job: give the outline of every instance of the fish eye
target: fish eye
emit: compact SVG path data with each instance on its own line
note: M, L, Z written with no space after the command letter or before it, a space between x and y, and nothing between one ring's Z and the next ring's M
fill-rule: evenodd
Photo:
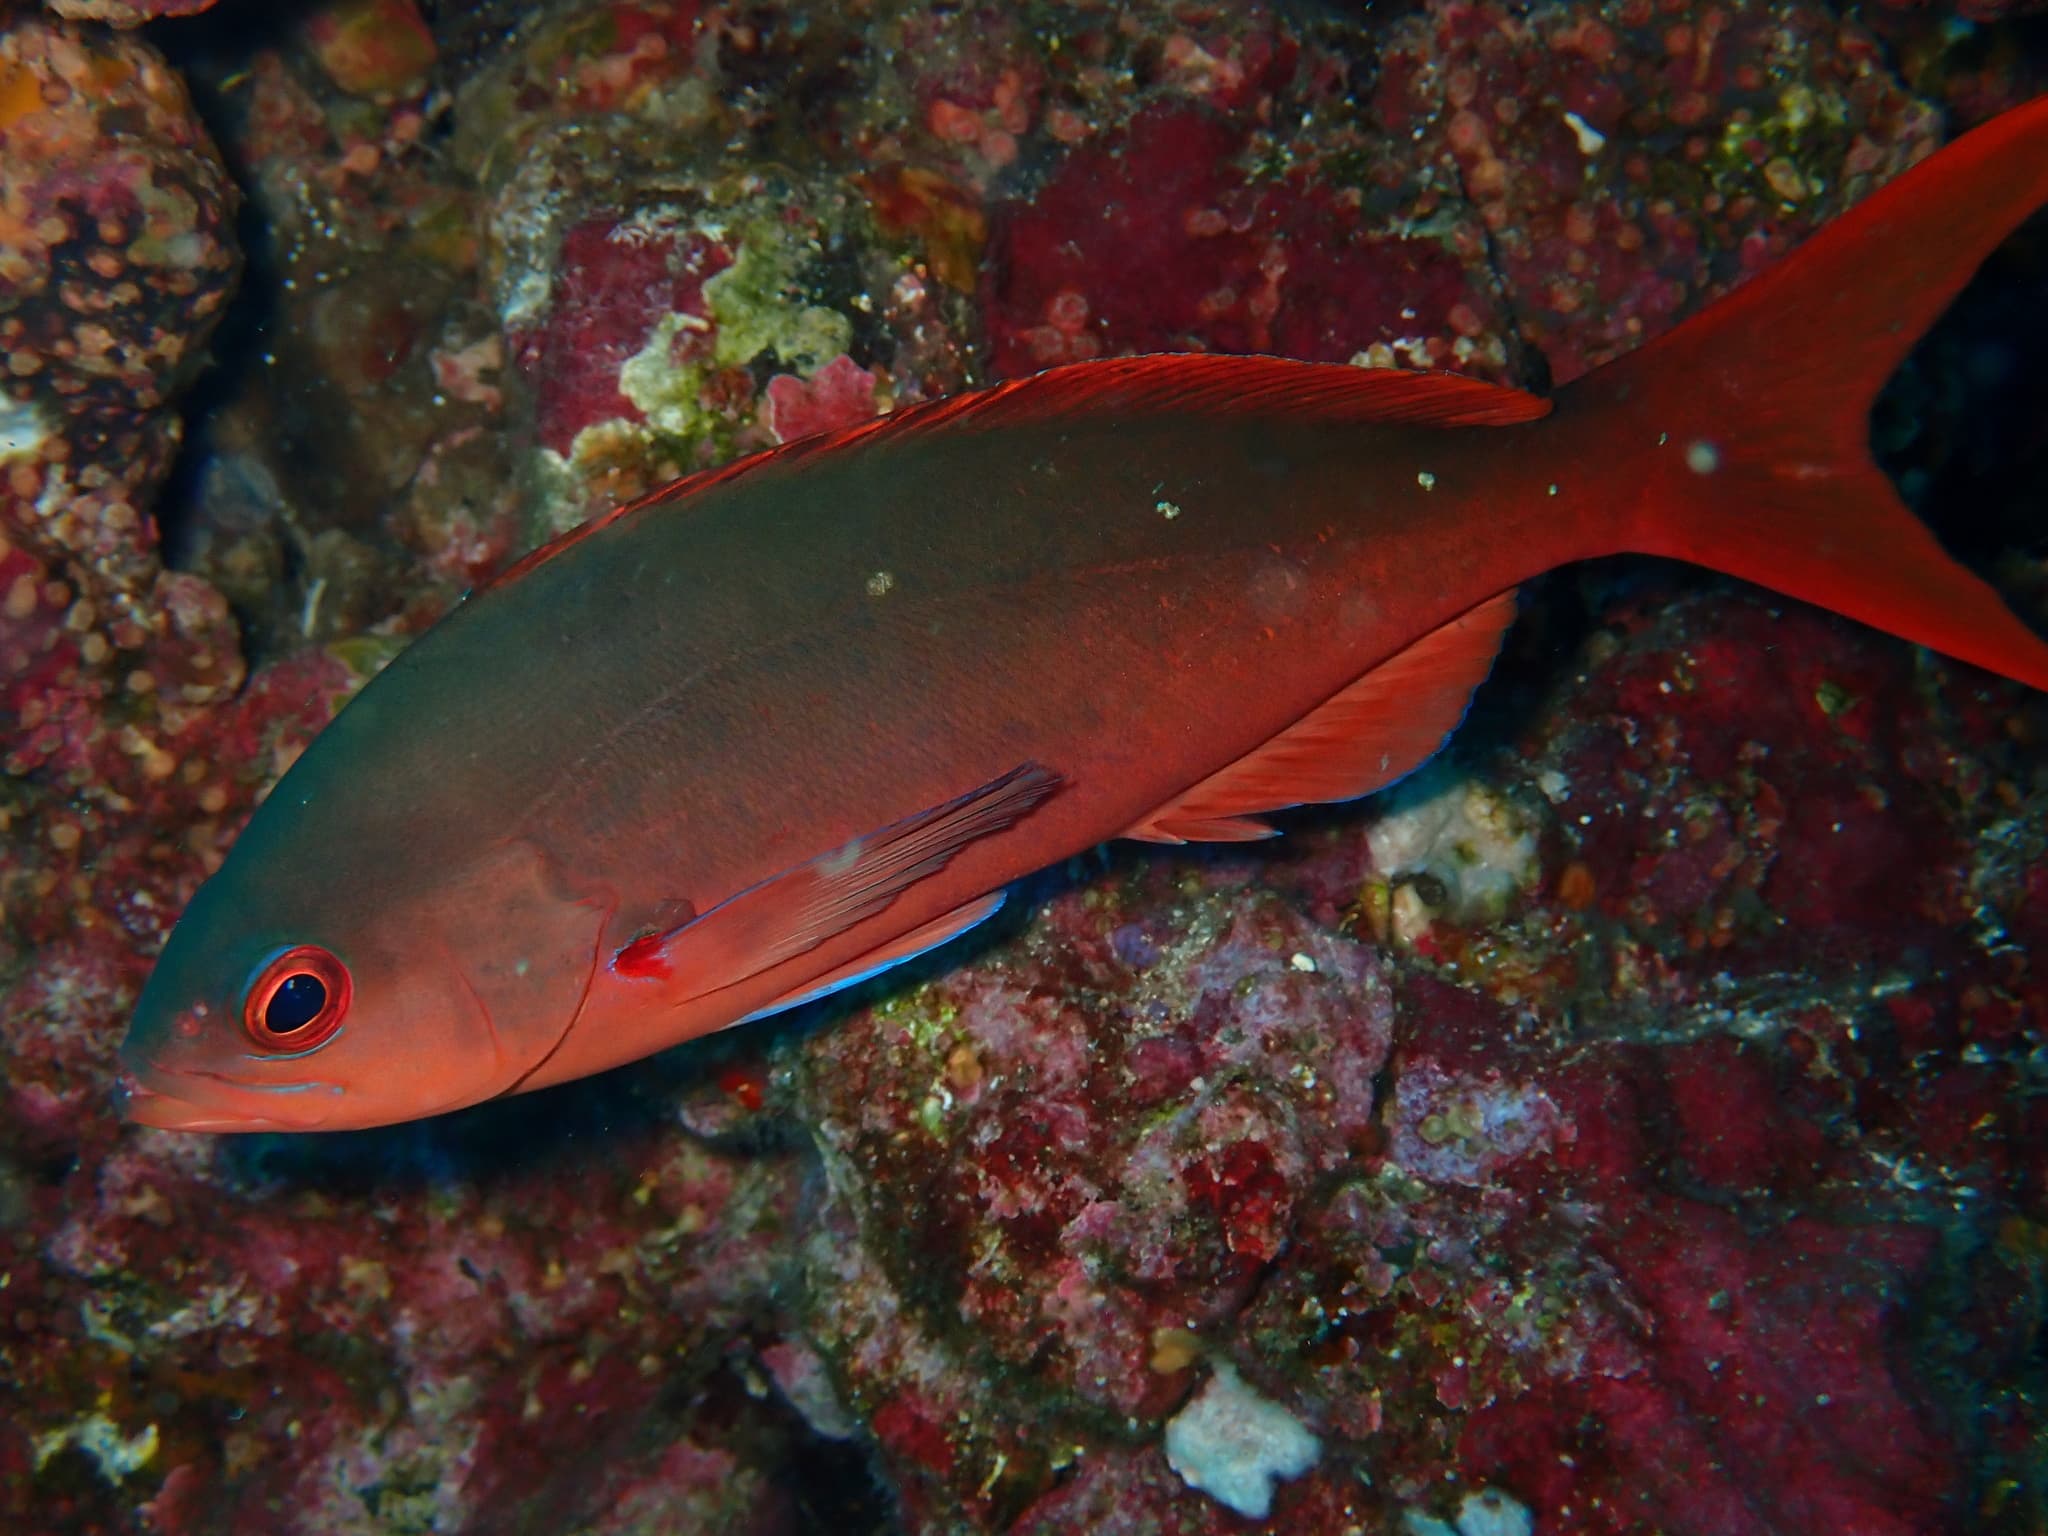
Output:
M279 952L259 968L246 991L242 1014L246 1031L256 1044L268 1050L303 1052L323 1044L337 1032L348 1007L353 987L347 967L328 950L302 944Z

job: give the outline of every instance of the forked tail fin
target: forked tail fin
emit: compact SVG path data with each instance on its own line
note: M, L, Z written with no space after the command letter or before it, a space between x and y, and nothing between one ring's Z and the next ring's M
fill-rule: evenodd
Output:
M1616 429L1645 456L1624 452L1614 468L1637 482L1618 541L1623 548L1686 559L1818 604L2041 689L2048 689L2048 646L2005 608L1995 591L1948 556L1897 496L1868 453L1869 410L1882 384L2000 241L2048 198L2048 96L1979 128L1897 178L1700 316L1561 392L1556 426L1614 451Z

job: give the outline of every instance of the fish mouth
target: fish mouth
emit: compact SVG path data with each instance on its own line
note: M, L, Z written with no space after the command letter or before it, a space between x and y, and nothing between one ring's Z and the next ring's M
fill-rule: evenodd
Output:
M263 1132L315 1130L326 1124L340 1107L342 1091L339 1085L315 1080L267 1085L244 1084L213 1073L183 1070L149 1062L121 1072L115 1089L119 1111L128 1122L160 1129L203 1132Z

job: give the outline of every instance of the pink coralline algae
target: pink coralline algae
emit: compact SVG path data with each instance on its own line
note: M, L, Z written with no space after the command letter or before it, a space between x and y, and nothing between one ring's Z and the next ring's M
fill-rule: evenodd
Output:
M1437 5L1388 26L1369 91L1326 58L1251 28L1225 66L1192 38L1168 44L1167 61L1208 61L1161 102L1067 154L1045 186L997 212L984 298L997 372L1014 373L1107 350L1262 350L1310 358L1521 373L1532 342L1558 382L1617 354L1778 254L1881 179L1934 146L1934 117L1875 67L1875 44L1818 7L1743 5L1703 13L1622 0L1602 6L1548 7L1524 16L1485 6ZM1322 154L1305 158L1271 125L1303 114L1329 120Z
M667 362L681 364L696 338L707 338L712 329L702 295L704 281L733 264L729 250L703 236L634 228L604 219L570 231L562 237L549 323L525 341L515 359L535 382L537 428L544 445L566 456L585 427L617 419L645 421L644 410L620 391L622 369L647 345L660 320L680 320Z
M1147 1434L1218 1357L1324 1437L1322 1462L1275 1493L1275 1528L1454 1507L1460 1482L1509 1490L1547 1530L1939 1530L1970 1484L1962 1452L1914 1372L1934 1370L1942 1325L1914 1312L1944 1293L1946 1203L1992 1186L2020 1196L2043 1126L1994 1087L2017 1082L2022 1060L1971 1027L1916 1039L1903 1079L1890 1009L1843 984L1870 975L1944 1013L1987 1005L1943 977L1986 974L1910 895L1959 876L1984 838L2039 837L2012 827L1994 789L2026 759L1992 733L1928 761L1911 740L1847 745L1822 699L1796 693L1722 769L1672 753L1657 785L1601 701L1638 671L1725 649L1768 667L1765 635L1865 688L1874 719L2024 707L2016 689L1958 677L1915 681L1894 648L1825 619L1695 599L1588 639L1577 692L1542 711L1504 788L1554 805L1549 881L1511 917L1438 939L1452 959L1387 966L1344 930L1371 909L1365 828L1332 827L1276 859L1127 865L1051 903L990 958L844 1021L803 1046L833 1188L845 1205L832 1272L850 1285L807 1321L927 1526L1004 1524L1009 1509L1131 1506L1208 1529ZM1845 752L1870 792L1941 802L1940 827L1877 843L1848 874L1900 893L1890 916L1750 900L1710 948L1694 911L1571 909L1554 877L1577 867L1626 892L1630 856L1599 842L1609 822L1658 845L1683 835L1684 813L1663 794L1820 795ZM1112 1422L1137 1445L1066 1467L1030 1459ZM1978 891L2000 911L2022 911L2027 887L2008 876ZM1807 852L1796 838L1757 847L1766 869L1792 868ZM1948 796L1958 770L1984 786L1969 804ZM1783 942L1806 943L1806 969L1786 974ZM2010 1217L1993 1246L2033 1241ZM1731 694L1691 694L1710 719ZM1290 1124L1295 1094L1319 1111Z
M458 153L474 162L483 197L483 273L535 436L506 446L514 468L541 488L528 510L536 535L736 453L964 384L967 304L981 216L970 195L935 168L878 157L877 164L846 165L809 144L771 153L746 148L772 104L766 81L793 90L824 63L812 44L709 7L640 1L557 15L460 87L469 127L457 132Z
M1059 945L1028 942L1019 962L980 973L957 1003L944 981L815 1042L808 1067L822 1145L845 1186L889 1194L863 1214L902 1233L881 1257L916 1261L888 1278L954 1323L919 1348L1009 1366L1007 1392L1039 1391L1097 1411L1156 1419L1184 1389L1193 1357L1178 1341L1243 1305L1252 1281L1284 1247L1301 1184L1341 1166L1356 1143L1372 1136L1372 1080L1386 1047L1388 992L1369 951L1310 931L1295 914L1205 890L1130 892L1112 902L1097 888L1060 898L1044 919ZM918 1417L889 1375L848 1387ZM1029 1459L1033 1447L993 1438L972 1451L986 1470L1000 1454ZM1128 1001L1090 1007L1093 995Z
M205 1139L123 1127L111 1110L112 1045L167 926L277 776L353 689L443 608L547 532L677 473L1047 363L1149 349L1263 350L1539 383L1580 373L1690 313L1935 144L2045 78L2013 5L1869 9L1863 25L1801 0L1359 7L929 3L850 8L628 0L506 8L331 0L237 43L231 9L133 36L16 7L0 35L0 1230L0 1528L62 1533L795 1533L1664 1532L1695 1536L2034 1532L2048 1519L2039 1298L2048 1287L2048 1111L2038 1090L2048 996L2048 705L2021 690L1737 586L1619 563L1540 582L1451 755L1372 802L1298 814L1273 845L1104 852L1027 882L978 936L824 1007L584 1083L427 1124L339 1138ZM1974 404L2042 300L2039 255L2019 240L1995 266L2001 295L1919 356L1876 430L1914 494L2029 536L2046 465ZM2021 609L2048 618L2041 562L2009 554L1995 574ZM67 0L48 8L125 24L202 6ZM195 34L189 64L219 155L161 53ZM223 355L183 440L177 409L217 344ZM240 278L236 185L262 253Z
M0 749L0 824L8 847L0 889L9 945L110 928L135 940L161 932L191 886L192 862L217 856L223 816L247 801L272 762L201 753L207 708L247 709L233 700L245 677L239 636L227 606L205 581L161 565L151 507L179 442L180 422L166 405L197 374L240 267L230 228L236 197L175 73L141 41L20 16L0 32L0 142L10 165L0 226L0 335L9 377L0 400L7 457L0 473Z
M988 305L997 371L1012 375L1108 352L1206 349L1269 352L1339 362L1376 349L1423 365L1471 360L1470 340L1491 331L1494 308L1476 266L1484 245L1476 226L1466 225L1466 239L1411 239L1371 229L1359 201L1314 185L1307 176L1263 188L1233 165L1249 148L1245 125L1198 107L1161 107L1133 122L1118 142L1076 150L1049 187L997 223ZM1497 351L1478 360L1499 369L1505 358Z
M1737 5L1700 10L1621 0L1601 6L1545 8L1522 18L1488 5L1436 7L1393 28L1373 102L1387 126L1415 134L1437 164L1449 162L1490 238L1490 259L1527 339L1541 348L1558 383L1616 355L1785 250L1881 180L1933 148L1934 117L1876 66L1876 45L1817 4Z
M147 584L153 555L146 510L177 442L178 420L158 408L195 375L240 267L231 228L236 196L174 73L145 44L92 31L19 18L0 34L0 145L11 167L0 247L0 343L8 362L6 430L10 453L1 527L32 550L73 556L101 592L132 594Z
M786 442L815 433L853 425L875 414L875 376L843 353L826 364L808 381L795 374L778 374L766 385L767 424L778 440Z

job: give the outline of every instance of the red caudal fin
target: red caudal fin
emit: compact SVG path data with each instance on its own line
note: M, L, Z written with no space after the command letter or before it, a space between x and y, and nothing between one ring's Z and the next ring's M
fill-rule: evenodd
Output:
M2003 606L1995 591L1951 559L1903 504L1870 458L1868 412L1884 381L2007 233L2048 200L2048 96L1975 130L1868 197L1785 258L1685 325L1565 390L1556 423L1578 461L1600 458L1631 480L1620 547L1693 561L1830 608L1976 665L2048 690L2048 646Z

